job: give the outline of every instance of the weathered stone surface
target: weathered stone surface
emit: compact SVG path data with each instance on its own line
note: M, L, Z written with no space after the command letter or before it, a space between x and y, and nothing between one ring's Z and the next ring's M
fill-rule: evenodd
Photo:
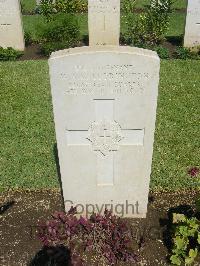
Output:
M66 209L71 205L78 205L78 211L84 216L93 211L103 211L106 203L108 209L113 209L113 212L125 217L146 217L151 168L158 88L159 76L159 59L156 53L148 50L126 47L96 46L98 47L85 47L59 51L52 54L49 63L57 142L62 181L62 185Z
M88 18L89 38L89 42L90 46L99 45L119 45L120 27L120 0L88 0Z
M21 15L20 2L17 0L0 0L0 46L4 48L11 47L17 50L24 50L25 45L24 42L23 30L22 26Z
M200 0L188 0L187 14L186 21L185 31L184 42L184 46L187 47L192 47L199 46L200 44Z

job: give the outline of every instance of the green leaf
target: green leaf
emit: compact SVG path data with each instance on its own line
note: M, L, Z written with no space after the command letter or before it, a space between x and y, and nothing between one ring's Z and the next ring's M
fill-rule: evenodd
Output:
M176 236L175 240L174 238L175 244L176 245L178 249L183 250L185 250L187 248L188 240L188 239L183 238L185 237Z
M200 243L200 231L198 234L198 238L197 239L199 245Z
M178 228L181 235L186 236L188 235L188 226L179 226L179 228Z
M190 249L189 252L189 257L186 257L185 261L186 265L189 264L193 263L195 258L196 258L198 251L196 247L194 251L194 249Z
M181 214L173 213L173 223L185 222L186 220L186 218L184 214Z
M194 249L190 249L189 251L189 255L190 257L194 257L195 258L196 257L198 252L197 248L196 247L194 251Z
M181 265L181 261L179 257L176 255L172 255L170 258L172 264L180 266L178 265Z
M191 228L195 230L198 230L199 226L197 218L194 217L190 219L189 218L188 222Z

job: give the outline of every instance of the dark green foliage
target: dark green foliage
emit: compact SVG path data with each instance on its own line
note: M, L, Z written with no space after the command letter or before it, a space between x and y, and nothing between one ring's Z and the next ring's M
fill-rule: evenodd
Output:
M63 41L69 39L67 38L76 39L79 35L78 25L77 21L73 15L57 15L51 22L47 23L43 29L43 39L44 39L49 42L50 41Z
M67 45L63 43L59 43L47 42L49 43L44 43L40 45L40 50L43 55L48 56L53 52L56 51L61 50L69 47L65 46Z
M40 38L41 50L45 55L49 55L52 52L56 50L67 48L71 47L78 46L80 39L80 32L78 23L76 17L73 15L65 15L61 14L59 15L55 15L53 20L52 20L45 24L43 26L40 30Z
M175 52L175 58L180 59L185 59L183 60L190 59L200 59L200 48L197 47L192 49L187 48L183 47L178 47Z
M8 48L4 48L0 47L0 61L13 61L17 59L18 58L23 55L23 52L19 51L16 50L10 47Z
M185 59L183 60L187 59L191 59L191 53L189 49L187 48L182 47L178 47L176 50L175 55L176 58L181 59Z
M158 54L161 59L169 59L170 55L169 54L169 50L167 48L160 46L155 47L154 49Z

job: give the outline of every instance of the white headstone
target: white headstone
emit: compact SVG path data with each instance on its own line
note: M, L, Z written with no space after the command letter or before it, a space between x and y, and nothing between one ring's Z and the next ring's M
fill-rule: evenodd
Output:
M50 74L58 151L65 205L67 211L71 205L76 206L79 213L85 215L92 211L103 212L105 208L110 209L116 214L126 217L146 217L151 168L157 100L159 76L159 58L155 52L137 48L110 46L97 46L95 47L85 47L59 51L52 54L49 60Z
M120 27L120 0L88 0L88 16L89 38L89 44L90 46L99 45L119 45Z
M11 47L17 50L24 50L25 45L24 44L24 40L22 24L21 17L21 11L20 4L18 0L0 0L0 47L7 48L7 47Z
M200 44L200 0L188 0L187 14L186 21L185 31L184 42L184 46L187 47L192 47L199 46Z

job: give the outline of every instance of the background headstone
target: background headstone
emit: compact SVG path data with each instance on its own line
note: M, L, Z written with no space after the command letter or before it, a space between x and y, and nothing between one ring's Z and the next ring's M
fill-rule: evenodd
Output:
M188 0L187 14L186 21L185 31L184 42L184 46L187 47L192 47L199 46L200 44L200 0Z
M159 76L159 58L155 52L137 48L110 46L97 46L77 48L55 52L51 56L49 62L55 124L63 192L67 211L70 206L79 204L77 210L84 215L93 211L97 212L104 211L105 207L124 217L146 217L152 158L156 111Z
M89 38L89 44L90 46L95 45L119 45L120 27L120 0L88 0L88 16Z
M0 0L0 46L4 48L9 47L11 47L17 50L24 50L25 45L24 42L23 30L22 26L21 15L21 11L20 4L18 0Z

